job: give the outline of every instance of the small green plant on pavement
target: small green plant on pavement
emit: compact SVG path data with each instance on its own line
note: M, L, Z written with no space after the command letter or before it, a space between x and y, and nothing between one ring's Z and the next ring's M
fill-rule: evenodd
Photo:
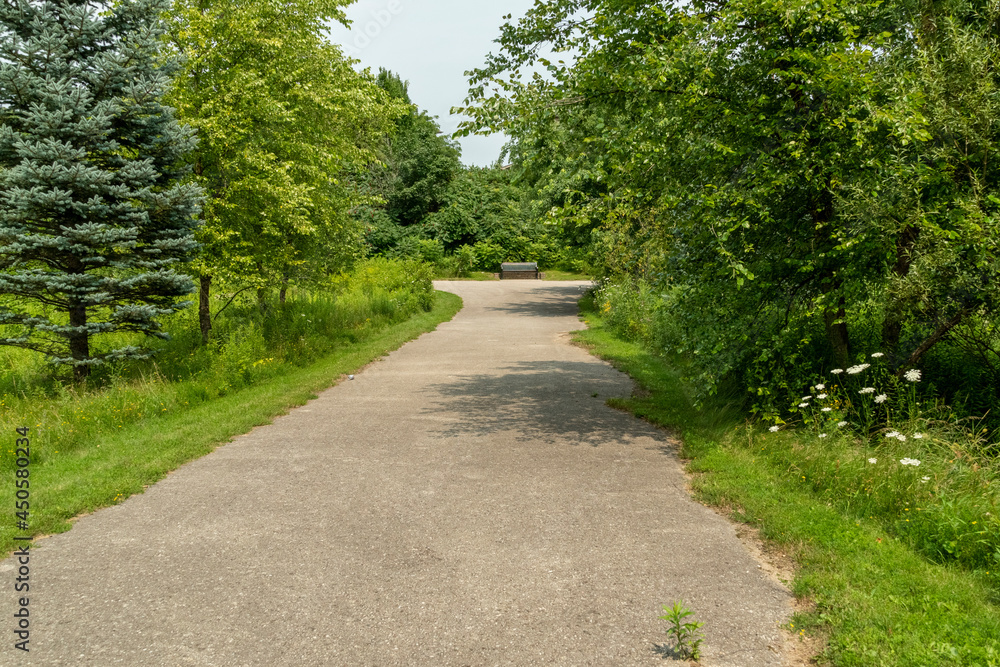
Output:
M703 622L693 621L684 621L694 613L683 605L683 601L677 601L671 608L663 604L663 608L667 613L659 618L667 621L670 625L667 630L667 635L675 642L674 651L679 658L698 660L700 656L700 646L703 640L703 635L697 631L703 626Z

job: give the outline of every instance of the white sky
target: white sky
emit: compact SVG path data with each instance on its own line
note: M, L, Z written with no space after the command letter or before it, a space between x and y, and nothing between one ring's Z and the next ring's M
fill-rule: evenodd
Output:
M391 70L410 82L409 91L412 100L420 108L437 117L442 130L450 135L462 119L449 113L452 106L462 106L468 90L468 78L463 72L485 65L486 54L499 50L493 41L499 36L503 16L511 12L518 19L534 4L534 0L360 0L346 9L348 17L353 21L352 31L335 24L331 31L331 40L342 45L346 54L376 72L380 66ZM501 134L487 137L470 137L461 139L463 164L483 166L494 164L506 139Z

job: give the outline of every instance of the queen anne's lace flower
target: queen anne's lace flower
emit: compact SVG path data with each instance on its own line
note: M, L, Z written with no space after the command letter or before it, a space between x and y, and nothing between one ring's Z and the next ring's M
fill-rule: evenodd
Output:
M801 401L807 401L813 398L813 396L810 395L802 397Z
M880 352L878 352L871 354L871 357L874 358L880 358L884 356L884 354Z
M924 434L920 433L916 433L911 436L915 439L921 439L925 437Z
M858 374L870 367L870 364L865 363L857 365L848 368L846 372L849 374Z
M926 483L932 479L928 476L923 476L921 480L922 483Z
M825 384L818 384L813 388L816 390L824 390L825 388Z
M769 429L770 432L776 432L780 430L780 427L776 425L772 426Z
M836 369L830 370L831 374L838 375L844 372L844 369L837 368L839 369Z
M826 438L827 436L827 434L825 433L819 434L818 438Z
M839 427L843 427L847 425L849 423L846 421L841 421L836 425Z
M922 372L917 369L911 369L904 374L905 379L910 382L917 382L921 380Z
M873 458L868 458L868 462L871 464L876 464L877 462L877 458Z
M832 408L828 407L825 407L820 410L823 412L828 412L832 411Z
M873 399L877 403L881 403L885 402L888 398L886 394L880 394Z
M902 434L898 434L896 437L899 441L904 442L908 439L907 438L906 436Z
M892 431L884 435L887 438L895 438L899 435L900 435L898 431Z
M807 402L803 402L798 405L799 408L809 407L809 403Z
M875 388L871 387L866 387L859 390L859 394L870 394L875 392Z
M916 466L920 466L920 460L908 458L904 458L900 460L901 465Z
M824 393L816 396L817 399L822 400L826 398L827 398L828 395Z

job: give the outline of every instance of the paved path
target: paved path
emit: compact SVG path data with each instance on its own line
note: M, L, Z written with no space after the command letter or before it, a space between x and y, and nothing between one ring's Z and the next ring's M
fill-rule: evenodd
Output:
M141 495L81 519L70 532L41 540L32 553L32 650L28 659L12 649L11 615L5 614L0 664L95 666L278 665L310 666L675 665L652 650L665 637L660 604L682 598L705 624L704 665L777 665L778 625L789 614L789 594L762 574L727 522L688 497L680 467L663 432L603 404L606 398L630 393L630 380L569 343L566 332L579 328L574 306L583 284L509 281L440 283L440 288L460 294L467 306L456 318L321 395L317 400L176 471ZM15 594L2 583L0 604L9 610ZM11 559L0 564L0 580L14 579Z

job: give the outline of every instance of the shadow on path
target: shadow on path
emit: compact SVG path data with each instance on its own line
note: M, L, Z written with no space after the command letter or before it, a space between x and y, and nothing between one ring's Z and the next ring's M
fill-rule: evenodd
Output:
M587 288L579 285L569 285L565 286L546 286L546 289L531 293L531 299L507 303L502 305L488 306L485 310L502 312L513 315L533 317L576 317L579 312L577 302L583 295Z
M603 403L608 397L622 395L623 381L594 363L563 361L522 362L501 368L503 375L487 374L460 376L449 382L430 385L429 389L439 393L443 399L432 403L422 410L422 414L458 413L462 418L446 426L439 431L444 437L485 436L504 431L518 431L529 439L550 443L560 441L597 446L603 443L641 435L634 429L642 424L603 407Z

